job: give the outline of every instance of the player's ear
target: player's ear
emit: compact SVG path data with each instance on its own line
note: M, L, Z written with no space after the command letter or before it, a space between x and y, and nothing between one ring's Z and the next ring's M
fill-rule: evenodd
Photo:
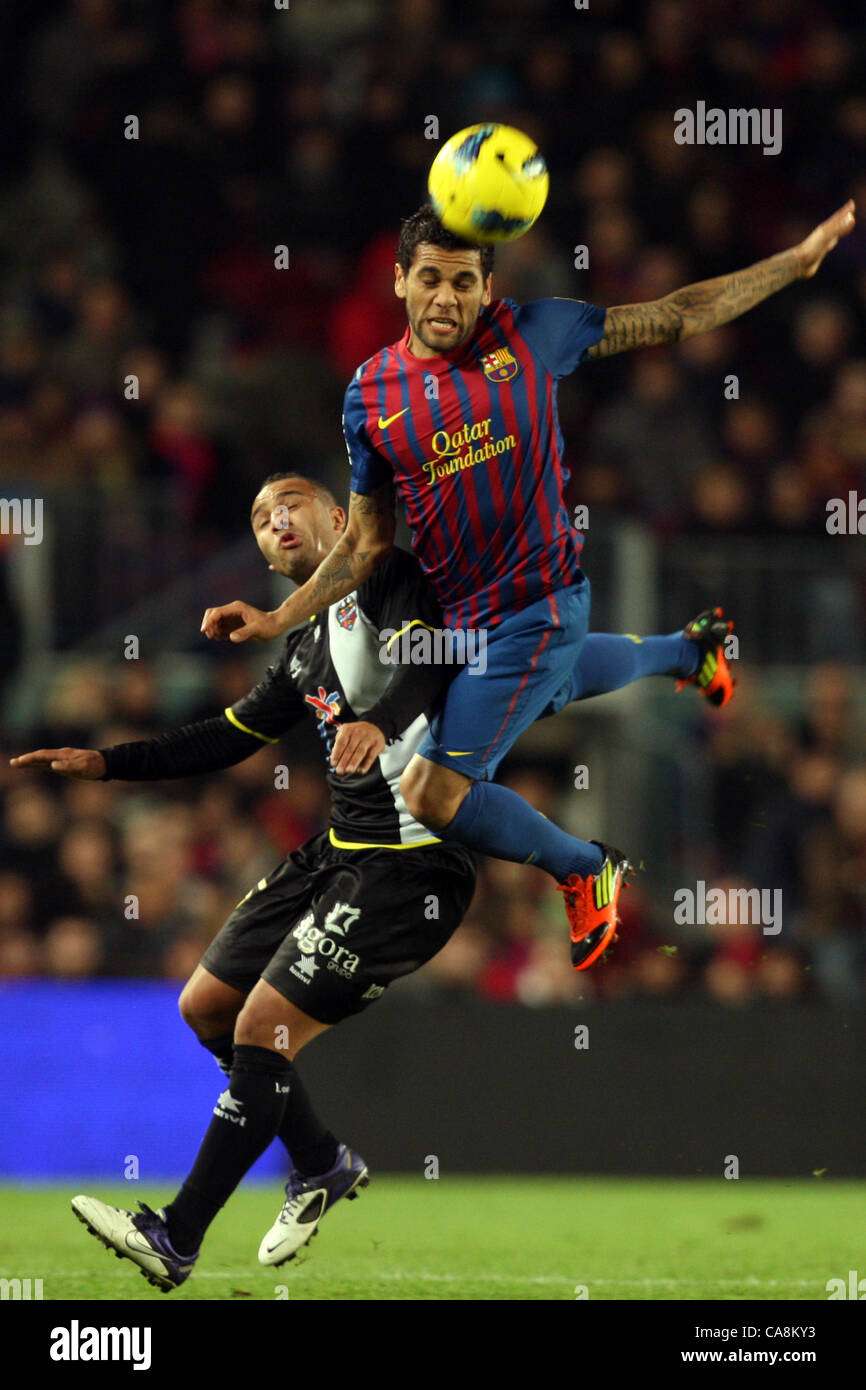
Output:
M394 266L395 272L395 294L398 298L405 299L406 295L405 276L402 268L398 261Z
M492 297L492 271L486 280L482 297L482 304L486 306L491 303Z

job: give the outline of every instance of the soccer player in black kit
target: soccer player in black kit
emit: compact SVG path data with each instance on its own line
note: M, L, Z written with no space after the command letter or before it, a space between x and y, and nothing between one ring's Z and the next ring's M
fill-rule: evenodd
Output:
M47 767L66 776L88 779L156 780L201 774L241 762L306 717L313 718L323 742L331 800L330 827L291 854L245 896L207 949L179 998L182 1016L228 1077L193 1167L175 1198L164 1210L132 1213L83 1195L73 1199L73 1212L103 1244L135 1262L151 1283L166 1292L182 1284L193 1270L206 1229L258 1157L277 1136L289 1150L292 1166L280 1215L260 1243L259 1261L273 1267L293 1258L337 1199L353 1196L369 1180L365 1160L333 1136L315 1114L293 1061L300 1049L331 1025L368 1007L394 979L418 969L441 949L458 926L472 899L476 872L471 852L457 843L443 843L411 816L400 793L400 779L459 667L446 662L391 664L401 636L420 625L442 634L440 610L414 556L396 547L357 589L287 634L282 655L255 688L220 715L147 740L99 750L42 749L11 759L13 767ZM276 474L266 479L253 504L251 522L257 542L272 569L301 584L312 575L346 525L346 514L326 487L297 475ZM716 651L729 625L711 609L678 633L644 638L592 633L572 677L572 699L589 698L638 679L641 665L629 669L628 653L638 642L658 653L658 669L674 675L691 647L698 673L708 661L717 672ZM713 681L693 678L701 693L717 704L731 696L731 678L725 664L721 699ZM605 652L617 650L615 665L604 675ZM466 657L485 678L477 652Z
M312 1237L324 1213L343 1196L353 1197L368 1180L364 1159L339 1142L317 1118L293 1063L298 1051L323 1030L370 1005L394 979L417 969L439 951L457 928L470 903L475 885L474 858L463 846L443 845L409 815L399 791L400 777L424 734L439 697L455 672L453 665L394 665L382 659L382 632L420 623L436 630L441 616L414 556L398 548L358 591L289 634L282 656L255 688L222 715L144 741L98 750L42 749L12 760L14 767L45 767L78 778L149 780L195 775L237 764L311 714L323 740L331 798L330 828L291 854L242 900L207 950L180 997L181 1014L229 1077L189 1177L165 1211L126 1212L84 1195L73 1199L73 1211L104 1245L133 1260L153 1285L167 1292L183 1283L193 1268L206 1229L251 1166L277 1135L286 1143L293 1165L281 1214L261 1243L259 1258L264 1265L281 1265ZM273 569L301 583L314 572L345 526L346 515L326 488L303 477L276 475L266 481L255 500L251 520L258 544Z

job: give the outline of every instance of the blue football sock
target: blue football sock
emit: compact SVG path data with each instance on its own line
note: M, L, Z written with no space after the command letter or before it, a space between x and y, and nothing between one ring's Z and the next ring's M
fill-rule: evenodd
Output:
M546 870L559 882L564 882L573 872L583 877L598 872L604 857L598 846L567 834L535 809L519 794L499 784L474 782L455 817L445 828L435 832L441 839L457 841L479 852L518 863L532 863Z
M644 677L654 675L670 675L685 679L697 670L699 655L699 644L686 638L681 630L667 636L649 636L639 640L629 636L603 633L589 634L585 639L572 676L572 700L586 699L615 690Z

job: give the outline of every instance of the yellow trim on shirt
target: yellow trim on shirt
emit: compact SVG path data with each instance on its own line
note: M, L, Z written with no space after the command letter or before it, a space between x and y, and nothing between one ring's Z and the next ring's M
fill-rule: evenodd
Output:
M390 647L391 643L395 641L414 626L419 625L426 628L433 633L437 630L420 619L414 619L398 631L390 638L386 644L386 650Z
M352 850L375 849L401 850L412 849L427 845L443 843L436 837L411 843L389 844L382 844L347 842L338 839L333 829L329 829L329 837L331 844L335 847Z
M266 743L273 744L279 742L279 738L270 738L260 733L245 726L236 716L229 706L224 712L226 716L232 724L240 730L257 738Z

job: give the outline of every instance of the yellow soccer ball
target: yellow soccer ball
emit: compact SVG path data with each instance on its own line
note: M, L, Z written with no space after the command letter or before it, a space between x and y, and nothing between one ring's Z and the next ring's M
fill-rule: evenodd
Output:
M501 243L515 240L529 230L541 213L548 195L549 179L546 163L532 140L518 129L500 124L489 123L475 125L462 130L449 139L435 157L428 176L428 192L435 211L445 228L468 242L481 245Z

